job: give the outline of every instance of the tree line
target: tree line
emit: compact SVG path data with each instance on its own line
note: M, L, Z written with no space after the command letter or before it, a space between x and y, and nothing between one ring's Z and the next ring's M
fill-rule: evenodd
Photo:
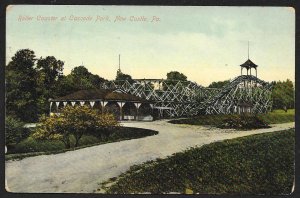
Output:
M18 51L17 51L5 68L6 103L6 116L11 116L24 122L36 122L40 115L48 113L49 109L49 99L69 94L79 90L86 89L99 88L99 84L107 80L90 72L83 66L78 66L73 68L70 74L63 76L64 62L55 58L54 56L50 56L37 58L33 50L27 49L23 49Z
M6 102L6 115L11 116L25 122L36 122L41 114L47 114L49 110L49 98L54 98L66 95L79 90L88 89L100 88L100 84L108 80L88 71L88 69L83 66L77 66L72 69L71 73L63 76L64 62L55 58L54 56L50 56L37 58L33 50L27 49L22 49L17 51L5 68ZM273 86L272 94L273 100L273 108L280 109L294 108L294 95L295 93L293 83L288 79L285 81L272 82ZM187 76L177 71L172 71L167 74L167 80L187 80ZM230 81L226 80L224 81L213 82L207 87L212 88L220 88L227 85ZM133 81L131 76L118 71L117 73L116 80L124 80Z

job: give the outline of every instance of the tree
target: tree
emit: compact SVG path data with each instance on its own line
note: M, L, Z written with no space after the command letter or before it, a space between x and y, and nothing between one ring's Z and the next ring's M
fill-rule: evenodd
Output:
M6 113L17 117L26 122L32 122L37 120L37 96L38 96L36 88L37 87L37 83L36 79L37 75L36 69L34 66L36 61L34 51L27 49L23 49L16 52L12 59L8 64L5 69L6 96Z
M167 74L167 80L165 81L163 87L161 88L165 91L169 89L169 90L173 88L173 86L175 86L178 82L179 81L186 81L187 79L187 78L184 74L177 71L172 71L168 73ZM184 86L184 84L186 83L182 82L182 86Z
M187 78L184 74L177 71L172 71L168 73L167 74L167 80L175 80L186 81L187 79Z
M101 83L102 83L107 80L105 80L105 79L93 74L88 71L88 69L83 66L77 66L79 67L75 67L71 72L70 77L70 79L71 77L75 85L75 89L79 90L86 89L90 89L99 88Z
M128 74L126 74L122 73L119 69L117 72L116 80L118 81L119 80L126 81L126 80L130 83L132 83L134 81L130 75Z
M89 107L85 106L79 106L71 107L73 106L68 106L64 108L59 116L55 115L50 117L43 116L40 121L41 125L37 127L37 128L33 136L36 139L51 139L60 140L64 143L66 148L70 148L70 136L73 135L75 139L75 147L79 146L79 141L84 134L94 133L101 129L118 126L118 122L117 121L112 114L100 114L95 110Z
M221 81L213 82L207 87L209 88L221 88L225 86L230 83L230 80L224 80L226 81Z
M42 56L37 62L37 69L39 69L39 72L42 77L44 87L48 90L50 90L58 79L63 73L63 70L64 62L56 59L54 56L47 56L46 58L42 58Z
M290 108L294 108L294 102L295 102L294 98L295 92L293 84L288 78L286 81L284 81L272 82L273 86L272 92L273 104L273 108L276 109L284 109L287 113L287 109Z
M79 90L77 86L76 87L76 82L75 82L73 77L70 75L66 75L68 76L62 76L57 80L55 84L55 88L54 92L53 97L58 97L70 94L71 93Z
M55 86L55 90L53 96L53 97L62 96L66 95L79 90L90 89L95 89L99 88L101 83L107 81L107 80L97 75L93 74L88 71L88 69L83 66L80 66L73 68L70 74L66 76L60 76L56 82Z
M42 58L42 56L37 62L37 87L36 89L38 93L37 105L38 107L38 114L43 114L47 112L49 107L49 101L48 103L49 98L57 96L55 94L55 87L56 83L63 73L63 68L64 62L56 59L54 56L47 56L46 58Z

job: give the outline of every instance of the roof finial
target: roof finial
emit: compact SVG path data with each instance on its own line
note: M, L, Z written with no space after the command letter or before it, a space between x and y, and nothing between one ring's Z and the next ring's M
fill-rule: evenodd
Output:
M248 60L249 58L249 40L248 42Z

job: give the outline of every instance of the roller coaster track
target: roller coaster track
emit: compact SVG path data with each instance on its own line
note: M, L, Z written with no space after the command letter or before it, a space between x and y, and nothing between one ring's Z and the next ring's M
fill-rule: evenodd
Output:
M224 113L222 114L238 113L238 111L242 111L239 108L251 107L251 113L265 113L271 110L272 106L271 91L272 86L268 83L253 76L247 75L243 75L237 77L231 81L228 85L222 88L220 92L213 97L203 103L202 104L201 109L205 110L205 114L217 114Z
M160 79L135 79L130 82L126 80L124 81L111 81L101 84L101 88L108 89L113 89L118 92L127 93L135 95L153 102L156 109L163 109L169 117L173 117L192 116L200 114L224 114L237 113L241 111L241 108L251 107L251 112L256 113L263 113L271 110L271 85L268 83L253 76L247 75L243 75L235 78L227 85L220 89L211 88L207 88L190 81L180 81Z

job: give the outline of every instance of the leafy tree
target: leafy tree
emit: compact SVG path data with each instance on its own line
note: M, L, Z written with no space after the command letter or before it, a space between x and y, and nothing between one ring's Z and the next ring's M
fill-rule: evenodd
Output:
M168 73L167 74L167 80L175 80L186 81L187 79L187 78L184 74L177 71L172 71Z
M40 58L37 62L37 69L39 69L39 72L42 78L44 87L48 90L50 90L55 83L56 80L63 74L63 70L64 62L57 60L56 59L54 56L48 56L45 58Z
M33 51L28 49L23 49L16 52L12 59L8 64L5 69L6 97L6 111L8 115L12 115L17 117L26 122L34 122L37 118L37 98L38 94L36 89L37 85L36 76L37 78L37 72L34 66L36 60L35 55Z
M117 73L116 80L124 80L125 81L126 80L131 83L134 81L132 78L129 74L125 74L120 71L122 70L118 70Z
M288 78L286 81L284 81L272 82L273 86L272 92L273 104L273 108L276 109L284 109L287 113L287 109L290 108L294 108L294 102L295 102L294 98L295 92L293 84Z
M48 103L49 98L54 97L55 97L55 86L58 79L62 76L63 72L63 68L64 62L58 60L53 56L47 56L46 58L42 58L42 56L37 62L37 70L38 68L37 75L37 91L39 96L37 100L38 112L38 114L43 114L47 112L49 107L49 101Z
M92 89L99 88L101 83L105 82L107 80L97 75L93 74L88 71L88 69L83 66L78 66L73 69L69 75L65 76L60 76L56 82L55 87L55 94L53 94L53 97L62 96L66 95L79 90L88 89Z
M209 88L221 88L225 86L230 83L230 80L224 80L226 81L221 81L213 82L207 87Z
M167 81L165 81L165 85L163 85L162 89L166 91L168 88L169 86L169 89L173 89L171 88L176 85L179 82L177 81L186 81L187 79L187 78L184 74L177 71L172 71L168 73L167 74ZM185 83L183 82L183 87ZM166 85L168 86L165 86Z
M83 66L77 66L79 67L75 67L71 72L70 77L74 83L75 87L74 86L75 90L90 89L95 88L99 88L100 84L105 81L106 81L105 79L93 74L88 71L88 69Z
M76 87L76 82L75 82L73 77L70 75L66 75L68 76L62 76L57 80L55 84L55 88L54 95L52 96L53 98L56 97L67 95L71 93L79 90L77 86Z
M84 134L97 132L99 128L100 129L118 126L118 123L112 114L100 114L95 110L89 107L85 106L79 106L71 107L73 106L68 106L64 108L59 116L55 115L50 117L43 116L40 121L41 125L37 127L37 128L33 136L36 139L51 139L60 140L64 143L66 148L70 148L70 137L72 134L75 138L75 147L77 147L80 139Z

